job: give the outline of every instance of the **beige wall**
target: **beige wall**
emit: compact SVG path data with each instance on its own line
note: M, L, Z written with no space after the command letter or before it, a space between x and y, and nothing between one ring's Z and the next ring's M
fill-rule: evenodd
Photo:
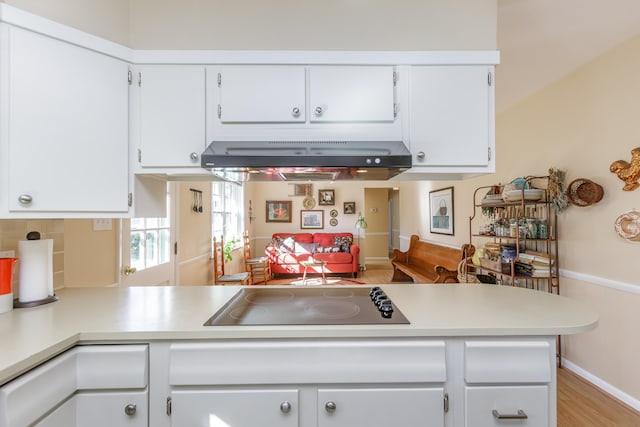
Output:
M119 249L119 220L112 220L112 230L93 231L93 220L89 219L64 220L64 236L65 240L64 263L65 276L64 277L64 287L84 287L103 286L117 284L119 279L116 274L119 263L118 257Z
M213 1L183 0L178 3L167 0L131 0L131 46L140 49L225 49L258 50L270 49L343 50L434 50L447 49L492 50L496 48L497 16L497 0L452 1L418 0L327 0L323 1L301 0L223 0Z
M0 0L2 2L37 15L118 43L124 45L129 45L130 34L129 21L129 0L57 0L53 1L31 0Z
M211 183L206 182L182 183L177 183L178 203L177 209L178 221L178 256L177 254L179 271L177 275L179 285L206 285L212 283L212 271L210 258L211 252ZM193 196L190 189L201 190L203 195L203 213L193 212Z

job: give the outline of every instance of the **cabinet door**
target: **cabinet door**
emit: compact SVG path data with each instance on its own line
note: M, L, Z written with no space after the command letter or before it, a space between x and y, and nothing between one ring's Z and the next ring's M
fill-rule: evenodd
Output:
M318 427L351 427L356 426L379 427L397 426L408 427L439 427L444 426L444 390L440 388L391 388L389 389L319 389L318 394Z
M201 66L158 65L137 68L136 84L140 90L140 119L139 130L140 162L143 167L200 167L200 155L206 147L205 132L205 68Z
M549 386L535 386L465 387L465 427L496 427L508 425L515 425L525 427L547 427L556 423L550 423L549 410Z
M394 122L394 86L393 67L387 66L320 66L309 68L309 98L310 122Z
M184 426L195 427L225 426L242 427L268 426L279 427L294 427L299 425L298 390L221 390L175 391L171 393L172 405L171 422L173 426L180 427Z
M305 68L301 66L238 66L236 67L224 67L220 70L218 78L220 89L219 114L220 121L224 123L304 123L306 118L305 113Z
M80 393L76 396L76 420L78 426L105 427L118 427L131 426L140 427L148 425L148 396L146 390L135 392L102 392Z
M490 95L493 87L489 80L490 67L484 66L413 66L410 73L410 142L414 167L427 166L483 166L489 164L489 151L492 128L489 121L494 119L491 109Z
M7 63L8 111L6 115L8 154L8 206L11 211L68 212L128 212L128 101L127 64L121 60L19 28L9 27Z

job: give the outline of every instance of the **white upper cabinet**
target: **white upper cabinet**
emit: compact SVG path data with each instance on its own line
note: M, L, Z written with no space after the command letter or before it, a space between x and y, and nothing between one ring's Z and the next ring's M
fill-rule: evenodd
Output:
M201 65L149 65L136 67L133 80L134 104L138 104L134 115L132 113L133 143L140 151L131 153L138 156L140 167L200 167L200 155L205 148L205 67Z
M296 66L230 66L222 69L218 74L218 85L220 89L219 116L222 123L304 123L306 119L305 110L305 68Z
M494 127L493 84L493 66L456 65L448 66L433 65L435 66L412 66L410 73L410 148L413 155L413 171L431 167L462 167L469 171L485 169L493 166Z
M389 66L318 66L309 68L309 90L310 122L394 122L394 68Z
M115 215L128 213L128 66L125 62L103 54L33 32L3 24L1 52L3 93L1 121L3 129L0 145L2 155L2 192L8 212L66 216L86 212Z
M402 120L396 116L398 91L395 82L395 67L387 65L300 65L292 64L266 65L226 65L207 67L207 140L246 140L250 139L287 140L366 140L376 141L397 140L402 138Z

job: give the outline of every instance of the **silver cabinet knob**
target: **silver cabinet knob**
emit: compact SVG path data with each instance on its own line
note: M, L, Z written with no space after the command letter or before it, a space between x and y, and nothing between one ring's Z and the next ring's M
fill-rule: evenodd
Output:
M322 115L324 111L322 107L319 106L315 108L315 114L316 116L320 116Z
M284 413L288 413L291 411L292 407L292 406L289 401L285 401L281 403L280 408L281 412Z
M416 155L419 160L424 160L426 157L425 153L422 151L421 151L416 154L418 155Z
M27 205L31 203L32 201L32 196L27 194L22 194L18 196L18 202L23 205Z
M127 404L124 409L125 414L129 416L131 416L135 415L137 408L138 407L134 404Z
M335 412L337 408L336 403L332 401L329 401L325 403L325 410L330 413L331 413Z
M300 116L300 108L296 107L295 106L292 110L292 116L297 118L298 117Z
M196 152L192 152L190 155L190 159L194 161L198 160L199 156Z

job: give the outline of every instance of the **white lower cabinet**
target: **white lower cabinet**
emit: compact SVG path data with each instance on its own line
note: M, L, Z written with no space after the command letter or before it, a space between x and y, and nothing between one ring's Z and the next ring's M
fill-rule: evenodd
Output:
M225 340L214 342L159 344L151 346L151 381L160 387L164 381L165 393L152 390L150 422L154 427L182 426L285 427L349 427L426 426L441 427L445 425L445 384L447 377L445 341L438 339L387 339L315 340L302 339L298 340ZM170 402L163 409L160 404L166 397Z
M171 393L172 405L171 426L208 427L219 427L226 426L241 427L268 426L295 427L299 426L299 398L297 389L269 390L245 389L241 390L199 390L175 391Z
M37 367L0 388L0 427L20 427L28 425L51 427L90 427L148 426L148 347L144 345L91 345L75 347Z
M317 398L318 427L351 427L356 426L379 427L399 426L406 427L439 427L444 426L444 407L443 402L444 390L441 386L431 388L386 388L318 389Z
M465 427L493 427L509 425L515 425L525 427L549 427L549 388L546 384L536 386L489 386L465 387Z

